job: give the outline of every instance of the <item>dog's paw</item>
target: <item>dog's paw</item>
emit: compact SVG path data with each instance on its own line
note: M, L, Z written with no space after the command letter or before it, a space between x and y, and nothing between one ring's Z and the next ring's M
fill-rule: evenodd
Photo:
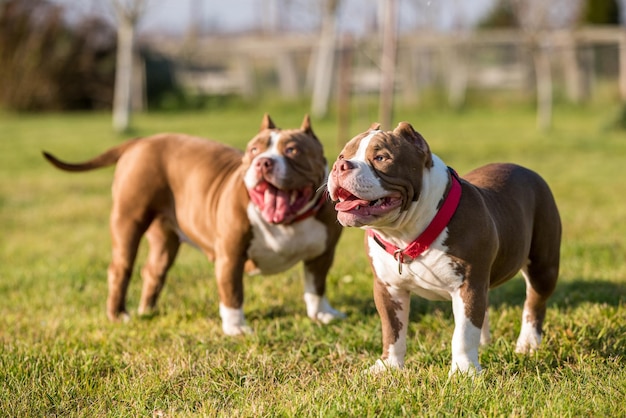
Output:
M222 327L224 334L228 335L229 336L233 336L248 335L253 334L253 330L247 325L231 325L223 324Z
M118 313L114 316L110 317L113 322L122 323L128 323L130 322L132 318L130 314L125 311L123 311Z
M345 314L333 308L325 297L320 296L310 293L305 293L304 297L307 308L307 315L312 319L320 322L324 324L328 324L332 321L345 318Z
M156 307L152 307L140 306L137 310L138 317L143 320L151 319L157 316L159 313L158 309Z
M541 344L541 335L534 328L522 326L522 330L515 346L515 352L521 354L532 354L539 348L539 344Z
M483 373L483 370L479 363L473 364L475 363L469 362L465 362L459 363L457 362L453 363L448 375L450 377L456 375L473 376L477 376Z
M388 359L383 360L379 358L375 363L375 364L368 368L366 371L367 374L374 375L390 371L391 370L399 370L403 368L403 366L396 362L392 361Z
M110 321L116 323L127 323L131 321L131 317L129 313L125 310L120 310L122 311L107 311L107 316Z
M529 342L523 341L518 341L516 344L515 353L522 354L532 354L538 349L539 345L538 343Z
M541 342L541 335L533 325L532 323L528 322L523 322L519 337L516 344L515 353L528 354L535 352L538 349Z
M230 308L220 303L219 310L222 321L222 327L223 331L226 335L233 336L244 335L253 333L252 329L246 324L243 313L243 309L239 308Z
M315 319L320 322L324 324L328 324L333 321L343 319L347 316L341 312L336 310L329 305L326 309L317 312Z

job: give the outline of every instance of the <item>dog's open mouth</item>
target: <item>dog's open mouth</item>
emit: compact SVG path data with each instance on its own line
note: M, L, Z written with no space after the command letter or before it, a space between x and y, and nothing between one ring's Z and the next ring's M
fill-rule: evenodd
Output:
M360 198L343 188L338 188L336 192L338 203L336 203L335 208L339 213L347 213L359 216L374 216L383 214L401 205L401 199L397 196L392 195L384 196L374 200L367 200Z
M255 187L247 190L252 201L260 210L264 219L268 222L276 224L287 223L293 220L304 207L311 199L313 195L313 188L310 184L300 189L288 190L279 189L267 181L261 180Z

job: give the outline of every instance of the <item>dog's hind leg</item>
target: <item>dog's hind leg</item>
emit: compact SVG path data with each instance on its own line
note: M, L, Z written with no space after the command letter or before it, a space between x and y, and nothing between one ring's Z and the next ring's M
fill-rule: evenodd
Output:
M544 252L539 260L536 258L531 258L529 265L521 269L526 282L526 299L524 304L522 322L520 334L516 346L516 352L521 353L531 352L537 349L541 341L542 333L542 327L546 312L547 301L553 292L555 288L557 280L559 267L559 248L556 244L556 249L551 252Z
M154 309L160 293L165 282L167 273L174 261L180 247L180 240L178 234L171 228L163 217L157 216L148 229L146 235L149 245L149 252L147 261L141 272L143 282L142 289L141 298L138 310L139 315L146 315L151 313Z
M122 210L114 206L110 220L110 226L112 242L112 259L108 269L108 286L107 315L110 320L128 320L129 318L125 303L127 290L141 237L150 223L150 219L145 213L143 217L135 218L128 216Z
M480 341L480 345L482 346L487 345L491 343L491 339L490 326L489 315L488 306L486 310L485 309L485 314L483 324L481 330Z
M542 335L542 327L546 312L547 301L555 289L559 272L561 235L562 229L560 218L556 204L547 184L542 181L535 196L535 200L542 203L536 206L533 221L533 231L528 256L528 264L521 269L526 282L526 299L524 304L521 331L516 346L516 352L520 353L531 352L538 348Z

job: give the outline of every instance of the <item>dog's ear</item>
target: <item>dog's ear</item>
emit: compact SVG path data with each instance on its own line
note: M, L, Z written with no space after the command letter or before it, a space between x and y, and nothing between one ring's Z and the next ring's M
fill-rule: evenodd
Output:
M305 114L305 115L300 128L304 133L318 140L319 141L312 128L310 119L309 114Z
M315 136L312 129L309 114L305 114L300 129L307 134L314 136Z
M381 126L381 124L377 122L373 122L375 123L372 123L369 129L370 130L380 130Z
M268 113L265 113L263 117L262 122L260 127L260 131L262 131L266 129L275 129L276 127L274 123L270 117Z
M432 167L433 163L431 153L428 145L426 141L422 136L422 135L415 131L411 124L407 122L400 122L393 132L395 135L399 135L415 145L423 152L426 157L425 166L428 167Z

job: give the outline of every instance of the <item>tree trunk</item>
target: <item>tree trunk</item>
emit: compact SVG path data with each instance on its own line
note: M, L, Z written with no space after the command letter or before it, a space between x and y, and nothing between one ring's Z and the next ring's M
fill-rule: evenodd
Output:
M130 126L131 96L132 88L133 59L134 39L135 24L131 19L120 17L118 24L118 31L117 54L114 99L113 118L113 127L116 132L124 132L128 130Z
M326 0L325 8L320 39L317 51L315 55L316 61L312 102L312 114L318 117L322 117L327 114L333 75L336 38L336 18L335 14L340 0Z
M380 90L379 113L379 121L383 129L390 129L393 118L393 107L395 84L396 58L397 47L396 0L382 0L384 4L382 49L381 60L381 79Z
M620 98L622 102L626 102L626 28L622 27L622 33L620 38L619 47L619 84Z
M353 66L353 53L354 43L352 37L346 35L342 41L339 64L337 98L337 122L338 126L337 145L339 150L349 141L350 127L350 120L351 108L350 104Z

